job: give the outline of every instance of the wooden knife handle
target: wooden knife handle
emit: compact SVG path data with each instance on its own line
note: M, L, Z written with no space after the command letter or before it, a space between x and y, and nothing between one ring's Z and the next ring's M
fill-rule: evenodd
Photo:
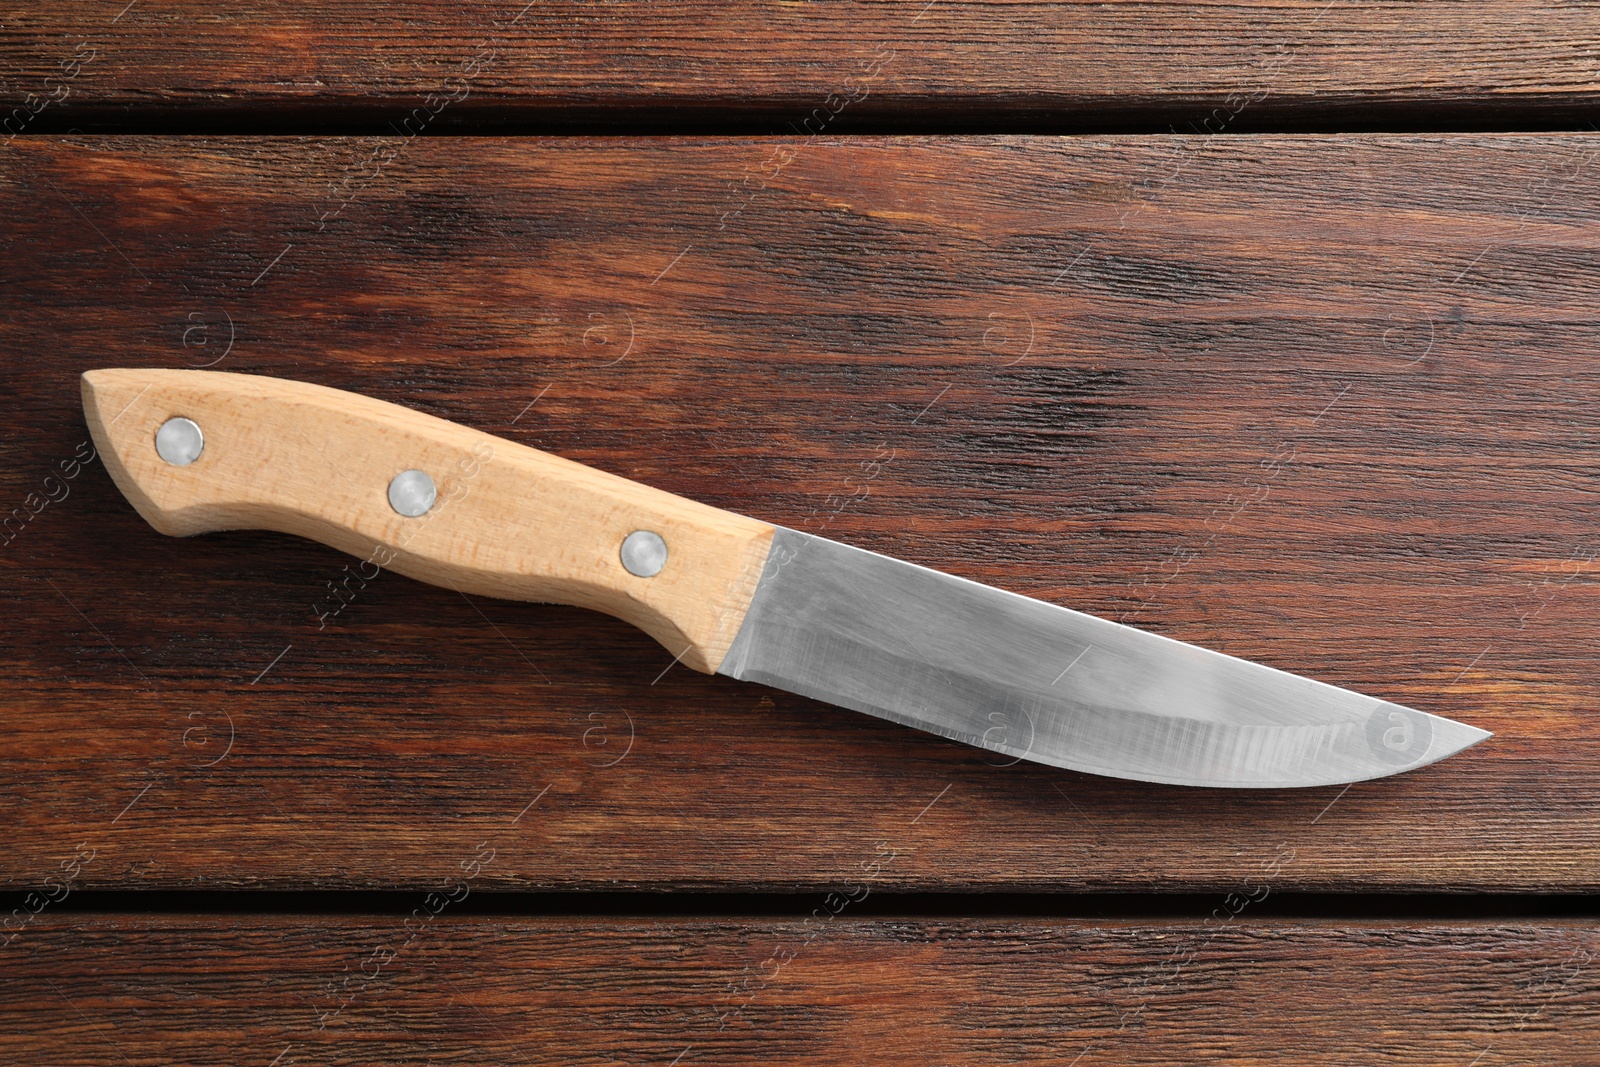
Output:
M473 594L581 606L612 614L646 631L688 666L708 674L717 670L747 611L772 541L773 527L422 413L353 393L295 381L215 371L104 369L83 374L82 393L89 430L116 484L151 525L163 533L182 536L217 530L263 528L308 537L416 579ZM407 517L390 504L390 481L407 470L425 472L435 488L435 501L423 514ZM187 464L171 462L157 451L157 432L172 419L188 419L200 429L200 454ZM163 438L162 450L181 461L193 452L195 437L177 422ZM665 542L666 562L650 577L634 573L624 564L623 541L638 532L627 558L636 571L654 567L652 533Z

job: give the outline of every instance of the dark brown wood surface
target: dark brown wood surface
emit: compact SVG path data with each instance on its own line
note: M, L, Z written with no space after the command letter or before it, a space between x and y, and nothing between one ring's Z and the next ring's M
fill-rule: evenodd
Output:
M825 889L857 877L894 889L1235 889L1249 879L1280 889L1583 890L1600 884L1594 526L1600 459L1600 204L1595 136L1346 136L1342 137L796 140L16 139L2 155L5 432L0 647L0 878L23 890L67 870L73 887L429 887L486 846L497 851L478 887ZM679 493L1420 707L1497 731L1493 740L1430 769L1343 789L1248 793L1154 787L1021 764L803 699L670 667L670 655L622 623L571 609L473 600L386 574L363 584L330 549L280 536L241 531L180 541L151 532L83 452L76 375L106 365L203 366L300 378L400 402Z
M737 923L715 920L451 919L447 912L434 919L343 917L44 916L0 968L0 1057L27 1064L471 1064L1018 1063L1098 1065L1422 1065L1600 1064L1600 933L1589 923L1193 922L784 919Z
M955 124L984 133L995 123L1081 127L1134 122L1159 130L1233 131L1287 118L1313 123L1587 121L1600 89L1600 49L1596 16L1587 4L1519 0L1387 2L1102 3L836 0L824 3L652 3L642 0L458 3L449 0L247 3L21 0L0 19L0 100L10 112L9 132L32 124L63 131L85 122L118 125L249 117L288 129L314 121L443 128L465 121L558 124L575 130L607 122L655 133L707 118L771 131L830 132L862 122Z

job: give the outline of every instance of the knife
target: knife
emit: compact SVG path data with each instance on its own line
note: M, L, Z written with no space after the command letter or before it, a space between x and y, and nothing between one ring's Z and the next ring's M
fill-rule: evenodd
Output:
M691 669L780 688L1021 759L1126 779L1196 786L1277 788L1346 784L1435 763L1491 735L1480 729L1013 593L698 503L407 408L323 386L256 375L190 370L101 369L82 375L87 425L115 483L148 523L167 535L259 527L307 537L425 582L487 596L574 605L606 612L641 628Z

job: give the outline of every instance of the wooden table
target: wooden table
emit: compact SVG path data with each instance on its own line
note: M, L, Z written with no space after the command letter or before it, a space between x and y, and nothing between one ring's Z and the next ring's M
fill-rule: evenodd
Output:
M1600 316L1600 11L1568 4L801 4L93 3L26 2L0 18L4 444L0 476L0 874L11 901L0 940L0 1061L42 1064L726 1063L1471 1064L1600 1062L1599 814ZM1234 793L1155 787L1021 764L808 700L687 671L637 630L582 610L464 598L274 533L160 537L123 500L86 444L76 375L113 366L215 368L301 378L401 403L685 495L1379 695L1496 731L1491 741L1426 770L1343 789Z

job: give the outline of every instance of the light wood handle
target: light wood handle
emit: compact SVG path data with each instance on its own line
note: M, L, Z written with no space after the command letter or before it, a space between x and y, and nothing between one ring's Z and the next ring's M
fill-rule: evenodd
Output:
M83 401L91 434L116 484L150 524L163 533L183 536L225 529L269 529L304 536L428 583L486 596L576 605L618 616L647 632L687 665L708 674L718 668L749 607L774 534L771 525L692 501L434 417L360 395L296 381L215 371L106 369L83 374ZM419 517L403 517L389 503L390 480L406 469L428 473L438 490L434 506ZM173 417L192 419L204 437L199 457L186 465L171 464L156 451L156 432ZM666 565L652 577L635 576L622 563L620 544L634 531L654 531L667 545Z

